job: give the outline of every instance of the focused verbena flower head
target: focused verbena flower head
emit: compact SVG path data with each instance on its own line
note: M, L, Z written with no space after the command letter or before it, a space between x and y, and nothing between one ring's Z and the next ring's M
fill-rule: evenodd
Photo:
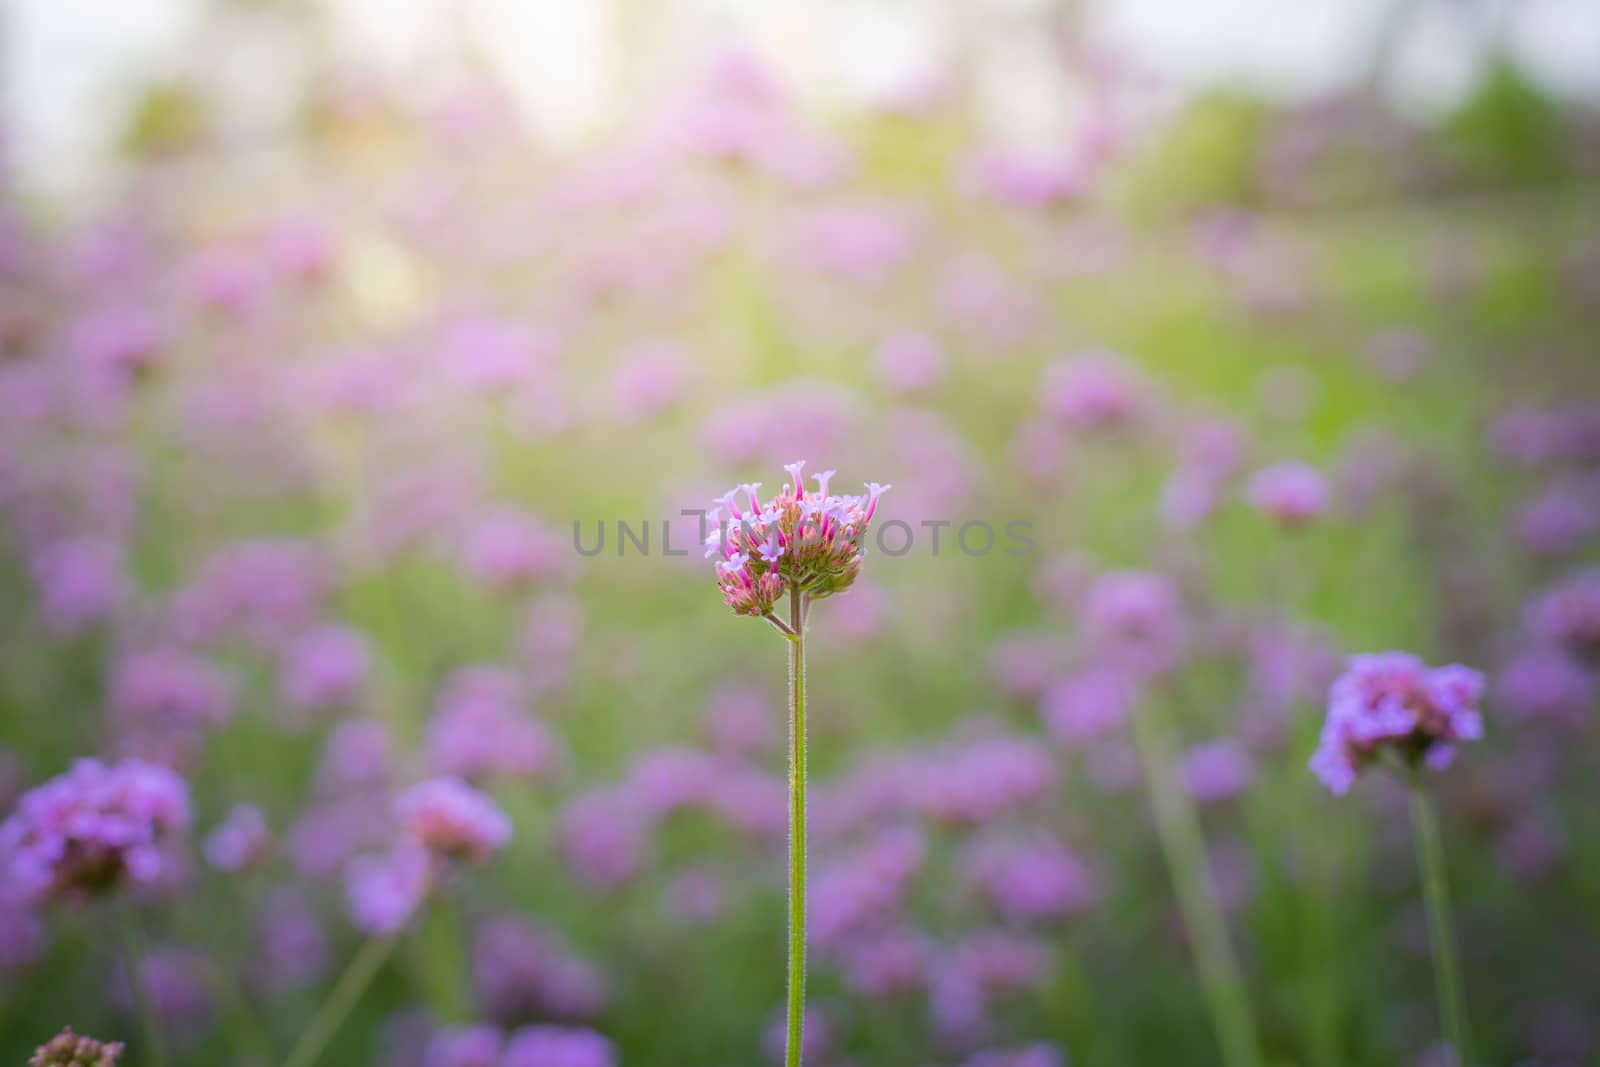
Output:
M101 1042L89 1037L74 1034L70 1027L66 1027L55 1038L38 1048L28 1062L29 1067L114 1067L124 1051L124 1045L119 1042Z
M1450 763L1457 743L1482 738L1483 726L1478 704L1485 684L1481 673L1458 664L1429 669L1418 657L1400 651L1353 657L1345 673L1333 683L1320 744L1310 763L1312 771L1337 795L1344 795L1365 766L1391 752L1410 768L1442 769Z
M166 768L132 759L111 766L94 759L81 759L66 773L39 786L22 797L15 812L0 827L0 873L26 899L106 892L128 883L149 884L160 880L169 865L163 849L171 837L189 827L190 815L189 790L181 778Z
M761 483L741 485L721 497L706 518L716 527L707 539L706 558L715 560L717 579L726 603L737 614L761 617L770 615L778 599L792 588L816 600L847 591L860 574L864 540L879 499L890 487L867 482L865 495L829 494L832 470L813 476L819 488L807 492L801 478L805 460L785 466L792 480L764 505L757 495Z

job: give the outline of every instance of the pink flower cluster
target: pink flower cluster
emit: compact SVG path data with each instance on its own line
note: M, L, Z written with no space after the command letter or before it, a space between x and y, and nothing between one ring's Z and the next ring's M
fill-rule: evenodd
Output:
M511 821L487 796L453 778L438 778L416 785L399 799L397 810L405 830L432 853L450 858L484 862L503 847L511 837Z
M119 1042L101 1042L89 1037L77 1035L68 1027L46 1044L38 1048L28 1062L29 1067L114 1067L124 1051L124 1045Z
M359 856L350 863L344 883L351 920L364 931L378 937L399 931L423 903L452 863L463 861L482 863L504 847L513 833L509 817L488 797L455 778L439 778L420 783L401 796L395 806L404 836L386 854Z
M1250 479L1247 490L1250 503L1259 511L1282 527L1294 529L1310 525L1327 510L1327 491L1324 476L1313 467L1298 462L1284 462L1262 469Z
M1401 652L1354 656L1346 672L1333 685L1320 745L1310 762L1311 770L1337 795L1346 793L1362 769L1387 751L1393 752L1409 767L1443 768L1451 761L1457 742L1481 739L1484 725L1477 706L1485 684L1479 672L1459 665L1429 668L1417 657Z
M1566 651L1580 661L1600 662L1600 569L1587 569L1579 572L1547 592L1533 602L1528 612L1529 629L1540 638Z
M529 1025L504 1034L495 1027L477 1025L445 1028L434 1035L421 1060L423 1067L612 1067L616 1062L615 1051L610 1041L595 1032L584 1029L549 1025Z
M187 786L176 774L165 768L133 759L111 766L94 759L82 759L66 773L24 794L15 812L0 827L0 865L5 881L26 897L36 900L52 894L92 893L112 890L126 883L147 884L158 881L169 870L169 860L163 850L170 838L190 825L190 800Z
M868 482L866 496L829 495L832 470L814 476L819 489L807 493L800 478L804 460L784 466L793 481L764 505L756 495L761 483L740 485L722 496L706 518L715 528L706 540L706 559L717 557L716 574L726 603L737 614L759 617L770 615L777 600L791 587L816 600L846 591L860 573L865 535L881 495L891 487Z

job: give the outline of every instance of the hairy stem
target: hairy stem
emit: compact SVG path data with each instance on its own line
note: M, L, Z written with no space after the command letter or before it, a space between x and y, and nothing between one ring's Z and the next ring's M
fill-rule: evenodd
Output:
M1202 988L1221 1051L1227 1067L1260 1067L1264 1064L1246 997L1244 985L1212 877L1199 818L1175 778L1175 762L1171 742L1152 708L1144 708L1133 716L1134 735L1141 755L1158 834L1177 896L1182 919L1195 955Z
M284 1067L312 1067L392 951L397 941L397 936L368 938L350 963L310 1024L297 1040L284 1063Z
M1411 807L1431 943L1437 995L1445 1035L1452 1047L1458 1067L1472 1067L1471 1042L1446 874L1443 844L1435 807L1425 784L1414 774L1410 783Z
M145 983L141 965L143 955L136 914L131 905L120 909L117 925L125 972L144 1041L144 1060L151 1067L164 1067L166 1059L158 1015Z
M805 709L804 608L801 592L791 588L789 626L790 732L790 858L789 886L786 1067L801 1067L806 974L806 732Z

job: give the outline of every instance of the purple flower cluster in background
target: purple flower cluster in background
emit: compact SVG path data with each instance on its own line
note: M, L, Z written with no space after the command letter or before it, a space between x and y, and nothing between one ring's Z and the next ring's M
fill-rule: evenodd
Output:
M1346 672L1333 685L1320 744L1310 763L1314 772L1336 795L1346 793L1364 767L1391 754L1407 768L1439 769L1450 765L1459 743L1483 738L1483 721L1478 706L1485 685L1481 673L1458 665L1430 668L1414 655L1392 652L1353 657Z
M0 828L0 860L9 886L25 898L67 897L111 891L127 885L154 886L173 871L173 861L169 848L191 823L190 798L186 783L169 769L134 760L111 764L83 758L66 773L28 792Z

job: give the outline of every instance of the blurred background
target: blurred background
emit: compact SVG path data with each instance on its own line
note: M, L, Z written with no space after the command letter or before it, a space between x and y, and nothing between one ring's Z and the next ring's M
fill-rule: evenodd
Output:
M1600 1063L1600 753L1595 749L1600 623L1600 14L1589 0L1218 0L728 3L363 0L5 0L0 47L0 815L81 757L161 763L187 782L193 817L163 841L160 873L118 894L146 944L138 965L176 1064L278 1064L373 930L371 862L396 847L396 797L438 775L471 781L510 817L510 844L398 919L400 935L323 1061L415 1067L732 1067L780 1061L783 982L785 644L764 625L727 612L691 516L740 481L782 485L785 462L838 470L834 491L892 482L876 521L906 524L812 620L812 988L808 1064L998 1067L1220 1063L1148 797L1194 809L1269 1064L1445 1066L1403 789L1375 773L1338 799L1310 771L1332 682L1350 654L1395 649L1485 672L1487 735L1436 777L1481 1063L1553 1066ZM150 1061L109 929L117 901L25 892L0 883L0 1059L18 1063L62 1025L128 1042L135 1067ZM1158 722L1172 750L1153 760L1129 725Z

